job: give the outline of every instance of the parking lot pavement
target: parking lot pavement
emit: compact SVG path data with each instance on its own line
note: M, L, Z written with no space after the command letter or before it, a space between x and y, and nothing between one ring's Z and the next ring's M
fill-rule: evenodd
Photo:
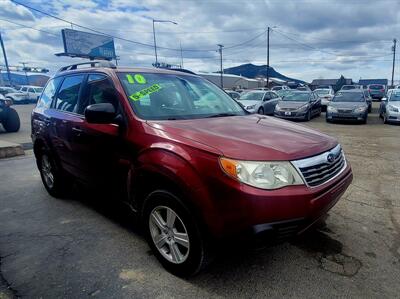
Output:
M102 203L94 196L79 195L77 190L70 199L62 200L54 199L44 191L32 155L0 161L0 242L1 270L0 281L9 286L14 295L38 298L78 298L92 296L103 298L185 298L189 297L286 298L290 297L323 298L331 297L394 298L400 295L400 163L400 126L382 125L377 118L366 125L327 124L322 117L305 124L338 137L354 170L354 182L339 202L330 212L326 227L304 236L293 242L257 250L227 250L204 272L193 278L186 280L172 276L163 269L149 250L130 214L123 207Z
M10 133L6 132L0 124L0 140L20 144L22 144L24 149L29 149L31 146L31 136L30 138L31 130L31 126L30 122L31 118L31 113L35 105L36 104L27 104L23 105L17 105L11 106L18 112L20 119L21 123L21 127L19 131L15 133Z

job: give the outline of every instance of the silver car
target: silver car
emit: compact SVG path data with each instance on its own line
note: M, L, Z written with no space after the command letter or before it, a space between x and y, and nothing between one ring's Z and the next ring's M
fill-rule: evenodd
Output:
M321 100L321 105L322 111L326 111L326 108L327 106L334 96L334 92L333 89L323 88L325 89L315 89L314 92Z
M273 115L276 104L282 99L276 93L272 91L252 90L241 94L238 101L248 112L262 114Z
M332 122L336 120L349 120L360 121L363 123L367 122L369 104L368 103L363 90L357 89L355 90L351 90L341 91L337 92L332 100L327 107L326 118L326 122Z
M383 118L384 123L389 123L391 122L396 123L400 123L400 89L395 89L388 92L387 98L382 98L382 101L379 110L379 114L381 118Z

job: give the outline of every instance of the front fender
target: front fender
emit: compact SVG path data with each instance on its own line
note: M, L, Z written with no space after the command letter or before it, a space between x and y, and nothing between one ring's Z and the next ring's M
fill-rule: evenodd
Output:
M173 191L177 190L188 207L211 232L215 232L220 230L222 226L217 215L216 208L209 194L207 186L204 179L197 169L196 165L202 162L202 158L205 154L199 151L199 155L191 155L181 147L172 144L156 144L148 149L140 153L133 167L132 183L134 189L139 188L146 183L139 179L144 177L149 180L152 178L161 178L164 184L162 187L166 188L170 187ZM159 182L146 182L156 187Z

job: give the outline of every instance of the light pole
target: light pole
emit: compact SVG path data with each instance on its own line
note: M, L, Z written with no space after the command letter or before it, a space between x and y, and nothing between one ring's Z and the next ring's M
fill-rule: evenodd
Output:
M155 24L156 22L161 23L172 23L176 25L178 25L179 24L173 21L167 20L158 20L154 19L152 20L153 30L154 47L155 53L155 64L156 68L158 65L157 48L156 41L155 28Z
M220 82L221 88L225 87L223 85L223 69L222 54L223 56L222 52L222 48L225 47L221 44L218 44L219 49L218 50L218 51L220 55Z

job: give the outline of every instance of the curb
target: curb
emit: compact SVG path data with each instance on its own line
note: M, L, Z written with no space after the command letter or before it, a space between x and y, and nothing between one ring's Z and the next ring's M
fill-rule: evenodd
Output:
M22 146L22 145L9 142L3 141L0 140L0 159L5 158L13 157L23 155L25 154L24 150Z

